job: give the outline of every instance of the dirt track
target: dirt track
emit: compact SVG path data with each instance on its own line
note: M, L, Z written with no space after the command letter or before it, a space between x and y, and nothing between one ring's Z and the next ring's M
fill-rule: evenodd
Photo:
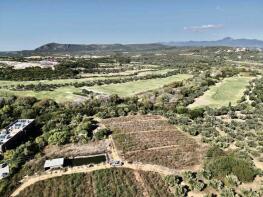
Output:
M89 173L97 170L113 168L110 164L101 164L97 165L93 166L95 167L82 166L70 168L67 168L59 170L53 171L49 171L39 175L31 176L30 176L23 180L21 185L13 192L11 196L15 196L19 195L20 192L31 185L35 184L37 182L48 179L65 175L73 174L78 173ZM164 175L179 174L180 172L166 167L155 165L148 164L134 163L130 164L124 161L124 165L120 167L123 168L127 168L132 169L136 171L147 171L156 172ZM111 156L113 160L121 160L121 158L118 153L115 147L115 145L111 137L110 137L109 141L112 141L111 152Z
M16 196L23 190L31 185L36 183L37 182L48 179L65 175L73 174L78 173L89 173L97 170L113 168L113 167L108 164L101 164L93 167L84 166L78 167L69 168L66 170L58 170L50 172L46 172L46 173L41 175L31 176L25 179L21 185L13 192L11 196ZM120 168L127 168L135 170L147 171L156 172L164 175L179 174L179 172L175 170L172 170L168 168L160 166L148 164L132 164L124 163L124 165Z

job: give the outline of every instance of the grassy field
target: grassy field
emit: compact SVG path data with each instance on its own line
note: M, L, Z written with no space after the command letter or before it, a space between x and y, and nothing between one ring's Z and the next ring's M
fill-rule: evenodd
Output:
M107 77L102 76L100 77L89 77L77 79L66 79L48 80L30 81L7 81L1 80L0 83L0 87L7 86L15 86L21 84L26 85L33 84L35 85L40 83L45 84L61 84L70 83L74 83L78 82L78 83L87 81L98 80L103 80L109 78ZM111 77L112 79L117 78L121 78L117 76L113 76Z
M87 87L86 89L96 92L107 94L117 94L124 97L127 96L131 96L139 93L148 91L160 88L171 83L184 80L189 78L193 76L186 74L178 74L180 75L169 76L171 77L153 79L145 80L134 81L130 82L117 84L103 85L99 86Z
M72 86L68 86L64 87L58 88L53 91L42 91L38 92L32 91L15 91L4 89L0 89L0 96L2 97L6 97L14 95L16 96L31 97L35 97L38 99L52 99L58 102L77 101L81 101L85 98L84 97L77 95L73 94L75 93L79 93L82 91L78 88L76 88Z
M97 86L86 88L89 89L94 89L95 92L101 92L96 89L98 88L105 88L108 92L110 94L118 93L122 96L128 96L145 91L155 89L167 84L189 78L191 75L178 75L170 77L154 79L137 81L119 84L114 84L102 86ZM0 89L0 96L7 97L12 95L19 96L28 96L35 97L39 99L52 99L58 102L77 101L81 101L86 98L80 96L73 93L80 93L82 88L76 88L72 86L66 86L64 87L58 88L53 91L39 91L39 92L28 90L30 91L16 91L5 89ZM88 79L67 79L63 80L54 80L50 81L46 80L40 81L43 83L51 84L52 83L63 83L78 82L83 81ZM1 86L7 85L9 86L13 85L17 85L22 82L16 82L14 81L10 82L6 81L1 81ZM28 81L27 82L23 82L23 84L28 84L32 83ZM33 80L33 83L39 83L39 82ZM119 88L115 89L115 86L119 86Z
M163 69L161 70L152 70L141 72L137 75L139 76L154 75L156 75L165 74L174 70L175 69Z
M152 71L156 71L152 69L142 69L138 70L136 69L134 70L127 70L122 72L112 73L102 73L96 74L98 73L91 73L81 74L79 75L86 78L95 77L110 77L124 75L122 76L127 76L135 74L138 72L141 73L146 73Z
M232 78L227 78L225 79L221 82L212 87L202 96L196 99L194 103L190 105L189 104L189 108L196 108L205 106L214 107L216 108L229 105L229 101L233 105L237 104L237 101L242 97L247 85L250 83L248 82L254 78L252 77L230 77Z
M75 83L79 83L87 81L100 80L108 79L109 78L114 79L123 78L127 77L125 75L129 76L130 75L139 72L138 75L139 76L145 76L155 74L165 74L168 72L174 70L172 69L155 70L147 69L143 69L139 70L130 70L122 72L116 73L110 73L92 74L83 74L82 77L84 78L76 79L65 79L49 80L29 81L16 81L0 80L0 87L6 86L10 87L11 86L16 86L20 84L26 85L33 84L35 85L40 83L45 84L56 84ZM119 76L122 75L124 76Z

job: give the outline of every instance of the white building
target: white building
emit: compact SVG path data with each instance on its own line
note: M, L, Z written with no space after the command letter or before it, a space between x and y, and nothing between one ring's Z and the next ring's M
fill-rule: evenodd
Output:
M57 159L47 160L46 160L44 164L44 168L45 170L54 169L63 168L64 162L64 158L55 158Z
M2 179L8 176L9 176L10 171L9 170L9 166L5 164L0 164L0 179Z

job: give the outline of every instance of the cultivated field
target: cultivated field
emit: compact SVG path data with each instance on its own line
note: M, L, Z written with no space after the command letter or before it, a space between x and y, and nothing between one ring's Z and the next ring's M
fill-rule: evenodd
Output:
M87 196L91 197L95 196L99 197L124 196L124 197L133 196L141 197L142 196L154 196L158 197L165 196L173 196L168 186L160 175L156 173L148 172L136 171L128 169L118 168L113 169L108 169L96 171L92 173L86 174L82 173L62 176L38 182L22 191L18 196L25 197L33 197L38 196L42 197L59 196Z
M228 106L230 101L232 105L238 104L237 103L237 101L242 97L247 85L250 83L248 82L254 78L251 77L230 77L232 78L227 78L225 79L221 82L212 87L207 91L201 97L197 98L193 104L189 105L189 108L196 108L206 106L212 107L216 107Z
M150 79L146 80L141 80L123 83L106 85L87 87L86 89L89 90L100 93L109 94L107 95L113 94L117 94L124 97L127 96L132 96L136 94L156 89L161 88L165 85L172 84L170 83L181 81L189 78L193 76L186 74L177 74L179 75L174 75L169 77L163 78Z
M167 120L160 116L153 116L149 115L147 116L130 116L118 118L106 119L101 122L113 130L113 138L117 148L125 160L136 162L140 162L160 165L177 169L186 169L200 164L202 159L205 148L198 144L194 139L178 130L175 126L169 124Z

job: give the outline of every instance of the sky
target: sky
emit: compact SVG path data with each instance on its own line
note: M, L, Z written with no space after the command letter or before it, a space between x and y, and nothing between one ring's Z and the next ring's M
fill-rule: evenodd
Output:
M221 39L225 37L263 39L263 0L153 0L0 0L0 51L7 51L27 49L34 49L44 44L52 42L63 43L85 44L134 43L146 43L176 41L199 40L214 40Z

